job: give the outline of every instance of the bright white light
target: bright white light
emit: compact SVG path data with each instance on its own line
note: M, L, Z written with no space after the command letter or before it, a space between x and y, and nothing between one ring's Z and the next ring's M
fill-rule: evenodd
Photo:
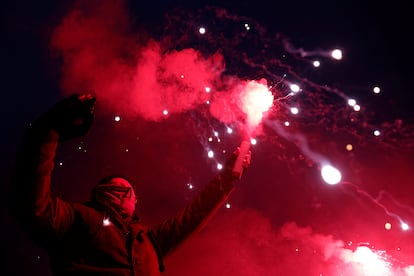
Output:
M211 92L211 88L209 87L205 87L205 92L207 93Z
M230 128L228 127L227 127L227 133L230 134L234 131Z
M103 225L106 226L110 225L111 223L108 217L105 217L103 220Z
M219 163L217 165L217 169L220 170L223 168L223 165Z
M409 228L408 224L407 224L404 222L402 222L401 225L402 230L406 231L410 229Z
M209 142L212 142L213 140L212 136L211 138L210 136L208 139Z
M381 132L378 130L374 130L374 133L373 131L374 136L380 136Z
M246 30L250 30L250 28L249 24L245 23L244 26L246 29Z
M355 105L354 105L353 109L356 111L360 111L361 107L357 104Z
M187 183L187 187L190 189L193 189L193 185L191 183Z
M200 27L199 30L200 35L201 34L205 34L206 30L205 27Z
M349 99L348 101L348 105L353 106L357 105L356 104L356 100L354 99Z
M285 121L284 125L287 126L291 125L290 124L290 122L286 121Z
M257 144L257 140L255 138L251 138L250 141L250 142L252 145L256 145Z
M341 174L338 169L330 165L326 165L322 167L321 171L321 175L324 181L328 184L333 185L338 184L341 180L342 177Z
M214 152L211 150L208 151L208 156L209 158L213 158L214 156Z
M291 91L295 93L299 92L300 91L300 87L296 84L291 84L290 87Z
M292 107L290 110L292 114L298 114L299 113L299 109L296 107Z
M342 58L342 51L340 49L336 49L332 51L331 54L332 58L336 59L337 60L341 60Z
M114 121L119 122L121 119L122 118L118 115L117 115L115 116L114 117Z
M231 206L228 202L225 206L227 209L231 208Z
M314 61L313 62L313 66L316 67L320 67L320 61L316 60Z
M214 136L218 137L218 135L219 135L217 131L214 131Z
M381 89L377 86L373 88L373 92L376 94L379 94L381 91Z
M183 75L180 75L181 80L182 79L186 77L182 74Z
M166 110L163 110L163 115L166 115L164 116L168 115L168 110L164 109Z
M380 256L379 256L369 248L365 246L358 246L353 255L352 262L358 263L361 267L363 275L390 275L389 272L390 272L387 266L387 263L382 260Z
M208 101L207 99L206 104L209 105L210 103L209 99Z
M261 121L264 115L270 108L273 104L274 98L273 94L269 90L267 86L261 83L254 81L249 81L243 89L241 93L241 100L240 102L242 111L246 113L247 117L247 123L249 127L256 127Z

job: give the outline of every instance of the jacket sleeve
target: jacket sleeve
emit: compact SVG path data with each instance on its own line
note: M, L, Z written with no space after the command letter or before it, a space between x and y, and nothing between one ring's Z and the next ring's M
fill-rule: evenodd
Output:
M45 120L40 119L31 127L25 133L20 150L17 156L12 179L12 185L9 200L9 204L10 210L24 228L34 239L41 246L49 247L64 234L73 220L73 209L70 204L51 194L51 176L54 165L54 160L58 143L59 136L57 132L50 128Z
M199 231L212 217L223 204L234 189L234 179L228 174L224 173L218 175L206 185L202 191L195 197L189 205L188 205L175 216L165 221L161 224L151 230L152 234L154 237L161 252L162 256L164 256L179 245L183 241L193 233Z

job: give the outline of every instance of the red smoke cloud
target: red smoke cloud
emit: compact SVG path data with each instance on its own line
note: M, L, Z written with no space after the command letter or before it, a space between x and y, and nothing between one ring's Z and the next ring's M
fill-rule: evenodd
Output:
M62 89L66 94L86 92L91 92L111 110L123 111L125 115L138 115L150 120L159 120L163 115L163 110L173 113L183 112L194 108L210 99L210 94L205 91L206 87L213 89L222 85L220 78L224 68L224 63L222 55L218 53L206 58L199 52L193 49L173 50L164 51L162 43L149 39L140 42L129 28L129 17L122 1L110 2L105 3L77 5L61 22L56 28L51 41L51 46L63 59L62 78ZM226 122L234 121L236 117L228 117L221 108L217 110L217 104L213 104L213 115ZM220 107L229 101L222 92L223 100L217 99ZM233 105L228 105L228 109L233 109Z
M281 227L275 227L271 224L270 220L253 210L247 209L243 210L230 210L219 215L213 226L209 224L203 232L192 238L191 242L185 244L169 257L166 262L167 266L166 275L193 275L196 270L198 275L237 275L241 276L264 275L366 275L374 276L383 275L413 275L414 265L409 265L402 267L392 267L376 253L367 249L369 253L361 257L359 250L347 248L343 241L336 239L332 236L314 232L311 227L302 227L293 222L287 222Z

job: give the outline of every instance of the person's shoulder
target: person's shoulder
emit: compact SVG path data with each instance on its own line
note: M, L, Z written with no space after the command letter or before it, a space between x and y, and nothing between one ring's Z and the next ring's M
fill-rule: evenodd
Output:
M140 223L139 220L133 220L132 222L131 220L130 227L134 228L137 232L144 231L142 232L147 232L149 231L149 227L146 226Z

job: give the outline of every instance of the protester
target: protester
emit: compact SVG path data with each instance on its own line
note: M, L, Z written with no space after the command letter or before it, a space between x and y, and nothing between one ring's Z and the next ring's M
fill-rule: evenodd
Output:
M13 214L38 245L46 251L50 258L51 272L55 275L159 275L164 269L163 258L193 233L206 224L235 188L235 183L239 178L232 173L232 168L238 155L237 149L228 158L222 171L211 180L189 205L173 217L152 228L141 225L134 210L137 203L134 185L124 176L110 175L99 181L92 190L90 202L69 202L55 195L51 190L51 175L54 168L54 160L58 144L66 140L86 135L93 122L94 116L95 98L88 94L75 94L59 102L35 121L26 132L16 161L10 198L10 207ZM243 168L247 168L250 163L250 152L244 157Z

